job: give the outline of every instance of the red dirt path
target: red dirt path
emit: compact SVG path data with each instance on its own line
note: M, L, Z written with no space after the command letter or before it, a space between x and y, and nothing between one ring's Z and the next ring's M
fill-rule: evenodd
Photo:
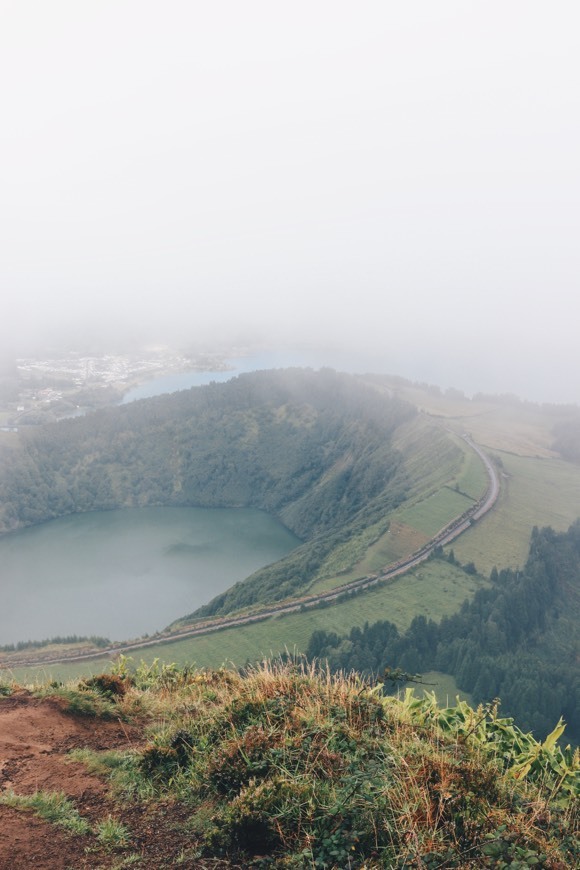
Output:
M232 868L228 862L218 861L182 860L183 852L195 845L179 824L187 819L182 808L132 805L130 801L116 802L110 794L108 785L96 775L89 774L82 764L64 761L71 749L129 749L141 741L140 729L120 722L112 722L74 716L65 712L60 698L36 698L23 690L8 697L0 697L0 793L7 790L26 795L38 791L63 791L70 797L81 815L93 825L111 815L129 829L130 843L126 848L114 851L105 849L92 834L84 836L72 835L55 825L42 820L27 811L0 805L0 870L93 870L120 867L124 858L132 856L134 863L127 865L142 870L158 870L175 866L182 868Z

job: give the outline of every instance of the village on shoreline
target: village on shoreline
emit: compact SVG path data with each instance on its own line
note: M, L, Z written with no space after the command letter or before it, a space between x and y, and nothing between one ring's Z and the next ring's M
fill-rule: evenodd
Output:
M79 415L98 408L120 403L128 391L145 382L164 376L191 371L224 371L228 369L227 356L222 352L185 353L160 344L143 350L131 353L109 353L101 355L89 355L73 352L44 357L24 357L16 359L9 388L0 397L0 428L4 431L17 431L19 427L37 425Z

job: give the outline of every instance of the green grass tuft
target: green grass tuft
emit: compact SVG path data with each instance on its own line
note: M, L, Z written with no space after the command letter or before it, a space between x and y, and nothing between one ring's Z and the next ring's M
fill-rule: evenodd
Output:
M100 843L111 849L126 847L129 843L129 834L126 827L120 823L110 815L106 819L98 823L95 828L96 835Z
M62 700L62 710L71 715L94 718L112 719L118 717L119 713L116 705L106 698L100 691L88 689L85 683L81 682L77 688L50 685L39 690L38 694L42 697L52 697Z
M67 760L84 764L88 771L99 776L107 776L110 780L115 794L120 797L135 797L145 800L152 796L153 790L152 785L139 776L139 758L136 752L120 751L116 750L98 751L85 748L72 750L69 754Z
M72 803L63 792L52 792L38 791L30 795L19 795L11 791L0 794L0 803L13 808L32 811L39 817L60 827L75 835L84 835L90 832L90 826L87 820L81 817Z

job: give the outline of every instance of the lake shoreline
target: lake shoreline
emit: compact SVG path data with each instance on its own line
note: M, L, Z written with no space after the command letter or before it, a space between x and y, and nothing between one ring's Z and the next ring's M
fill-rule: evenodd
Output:
M8 533L0 538L0 559L3 567L2 594L5 603L0 614L0 645L58 636L102 636L118 641L158 632L268 564L283 557L301 542L274 517L256 508L146 507L76 513Z

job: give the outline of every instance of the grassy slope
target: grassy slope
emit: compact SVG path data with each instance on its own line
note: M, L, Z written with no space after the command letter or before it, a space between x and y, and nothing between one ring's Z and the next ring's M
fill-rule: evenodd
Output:
M396 391L399 396L421 408L430 418L459 433L467 431L489 454L499 456L503 464L502 490L497 507L452 545L456 555L463 563L473 561L481 572L488 573L494 567L518 567L526 561L532 527L549 525L558 531L564 531L580 514L580 466L564 461L551 449L553 438L552 429L559 420L566 418L566 409L549 409L527 403L505 403L488 400L462 400L427 391L412 385L398 385ZM469 485L458 481L460 489L470 492Z
M386 618L405 629L419 612L436 619L456 611L466 597L471 597L483 581L465 574L452 566L442 572L437 564L429 564L383 588L372 589L361 595L329 607L274 618L255 625L226 630L217 634L179 642L166 651L165 655L183 662L190 657L197 663L218 666L227 660L239 664L278 652L284 648L304 650L313 631L319 628L344 633L353 626Z
M574 822L580 779L579 761L556 746L541 746L491 709L473 710L463 703L442 710L432 697L390 696L355 677L334 676L295 666L267 663L242 675L225 670L203 672L139 668L133 675L120 668L117 677L61 687L44 687L39 694L58 697L45 708L91 716L91 733L101 733L100 752L86 745L70 757L93 775L108 778L112 791L107 798L124 839L115 838L115 866L212 866L259 867L377 869L391 867L544 867L551 870L577 865L580 844ZM107 715L129 722L136 739L131 747L113 748L99 717ZM169 830L166 815L181 853L161 862L156 856ZM31 805L31 798L5 791L1 801L14 807ZM73 789L65 795L70 816L80 798ZM34 797L45 805L56 796L45 793Z
M493 567L516 567L524 565L527 555L532 527L552 526L556 531L565 531L580 514L580 466L576 466L558 459L538 459L510 454L500 454L506 476L502 476L502 490L498 504L491 514L485 517L454 544L455 555L463 562L473 561L480 570L486 573Z
M433 535L472 504L484 491L487 484L485 469L476 454L460 439L454 436L432 419L421 415L398 428L393 444L403 455L409 488L406 499L401 506L384 518L384 522L371 528L327 559L320 569L309 591L320 592L349 581L378 571L387 565L417 550Z

